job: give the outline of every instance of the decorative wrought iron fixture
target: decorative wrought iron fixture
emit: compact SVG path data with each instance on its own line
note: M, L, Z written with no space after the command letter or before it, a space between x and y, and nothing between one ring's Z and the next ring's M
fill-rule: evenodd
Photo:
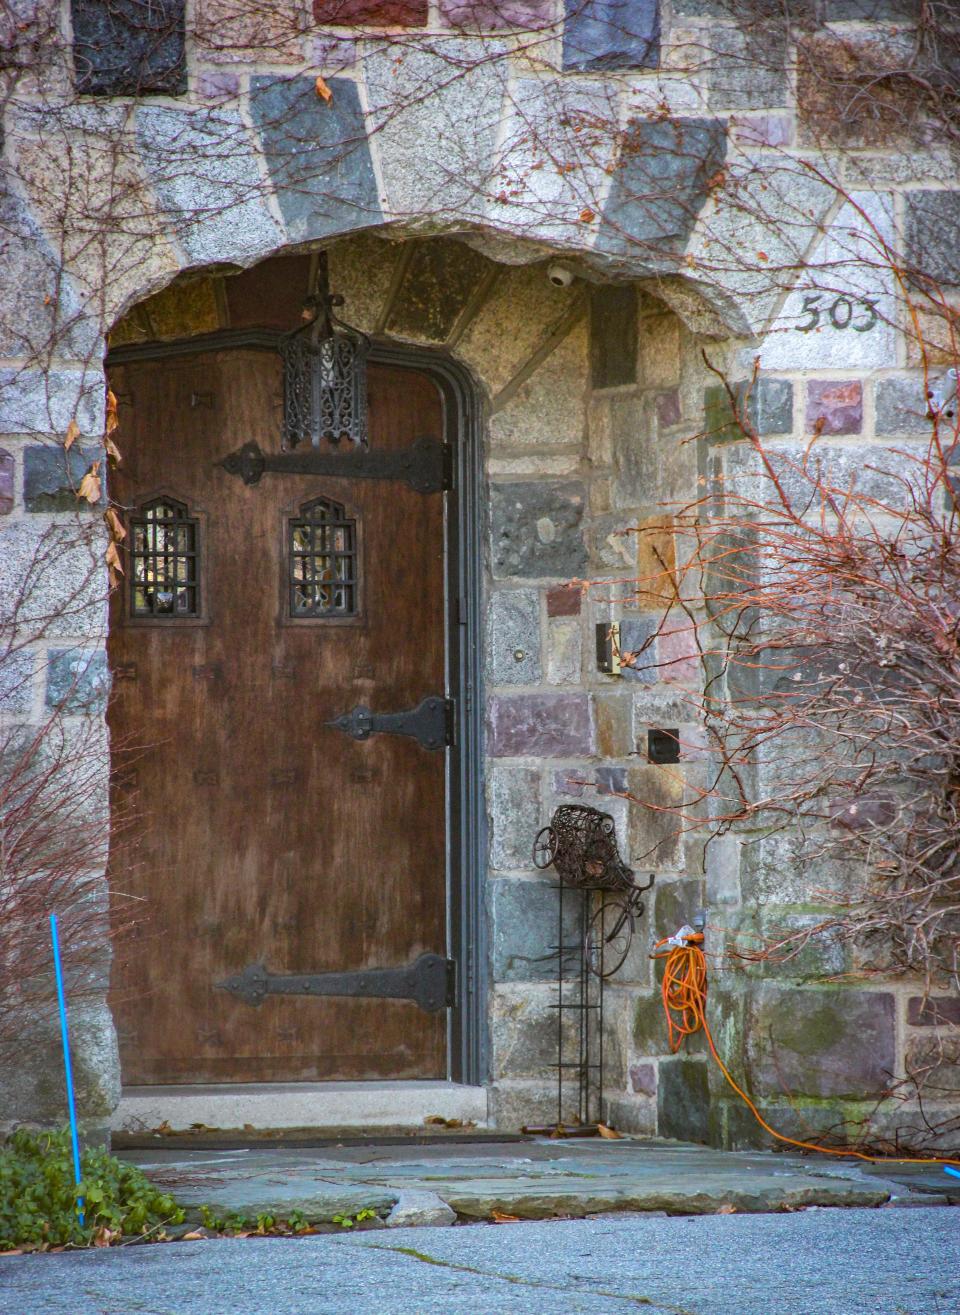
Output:
M322 257L318 269L315 292L304 303L305 324L285 337L280 348L284 372L283 447L289 449L307 443L318 448L323 440L336 445L343 441L367 447L367 357L370 343L367 337L338 318L333 311L344 304L343 296L328 291L326 263Z

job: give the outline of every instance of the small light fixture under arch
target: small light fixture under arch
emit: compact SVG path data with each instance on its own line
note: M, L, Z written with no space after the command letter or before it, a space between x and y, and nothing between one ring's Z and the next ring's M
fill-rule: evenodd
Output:
M304 305L305 324L285 337L280 347L284 376L283 448L291 449L308 442L317 448L324 440L335 445L344 440L358 446L367 446L367 358L370 344L366 335L343 322L333 312L345 302L341 295L329 293L325 258L320 256L315 289Z

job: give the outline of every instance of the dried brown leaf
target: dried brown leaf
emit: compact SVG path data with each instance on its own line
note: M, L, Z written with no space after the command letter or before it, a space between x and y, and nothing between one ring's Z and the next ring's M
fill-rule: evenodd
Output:
M68 451L79 436L80 432L79 425L74 417L69 423L64 440L64 448Z
M108 455L112 460L118 464L122 461L122 455L120 450L114 441L107 435L105 439L105 448Z
M602 1123L598 1123L598 1132L601 1138L608 1139L622 1139L624 1135L612 1128Z
M108 507L104 513L104 519L107 524L111 534L112 539L116 542L122 542L127 536L127 531L121 519L113 507Z
M110 568L122 575L124 572L119 552L116 543L111 540L107 547L105 555L105 561Z
M118 404L116 396L111 389L108 388L106 396L106 407L105 430L108 436L117 428L119 423L118 416Z
M184 1241L193 1240L206 1240L206 1234L199 1231L192 1231L182 1235L180 1240Z
M322 99L328 104L332 102L333 94L330 88L321 75L316 77L315 84L315 91L318 97Z
M520 1218L516 1216L494 1209L491 1213L491 1218L494 1223L505 1223L520 1222Z
M102 483L99 473L101 462L95 461L80 482L77 496L84 499L91 504L95 504L100 501L102 494Z

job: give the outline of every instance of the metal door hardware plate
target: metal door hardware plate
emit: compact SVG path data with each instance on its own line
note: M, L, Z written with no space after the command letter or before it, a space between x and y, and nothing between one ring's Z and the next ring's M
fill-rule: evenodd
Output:
M428 438L419 438L408 448L397 450L366 449L362 450L324 451L314 448L265 454L255 441L247 442L218 463L227 473L238 476L248 485L256 485L266 473L312 475L333 477L404 481L417 492L427 494L444 491L452 486L452 458L450 445Z
M411 736L425 749L436 750L453 744L454 702L438 696L425 698L415 709L394 713L373 713L363 705L358 705L349 712L326 723L359 740L366 740L373 733L389 733Z
M248 1005L259 1006L268 995L410 999L424 1012L437 1012L455 1004L456 978L455 961L432 953L424 953L412 964L401 967L309 974L276 974L269 971L262 962L248 965L243 971L216 984L218 989L226 990Z

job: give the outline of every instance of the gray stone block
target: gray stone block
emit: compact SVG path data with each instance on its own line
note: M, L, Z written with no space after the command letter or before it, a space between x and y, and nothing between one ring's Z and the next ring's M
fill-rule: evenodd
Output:
M724 905L729 906L737 905L741 900L740 873L741 839L736 834L728 832L722 835L716 835L711 837L704 850L704 860L706 883L706 901L708 906Z
M147 94L180 94L187 90L185 51L185 0L154 0L147 6L140 0L70 0L74 40L73 51L77 90L81 95L136 96Z
M503 42L486 34L473 38L446 34L436 36L420 34L415 41L372 43L365 48L363 65L371 138L376 144L390 215L431 225L440 211L481 215L487 195L506 77Z
M885 1092L896 1069L895 1002L892 993L833 987L804 988L766 982L758 985L747 1002L746 1039L747 1078L756 1092L773 1094L782 1092L824 1098L869 1098Z
M754 23L749 26L716 26L711 30L710 39L712 55L708 62L708 104L711 109L730 110L780 107L786 104L789 86L787 74L788 56L788 32L784 25L775 21L767 23Z
M97 326L78 295L72 279L62 267L34 216L14 192L8 188L0 196L0 231L3 235L3 258L0 262L0 354L11 358L34 359L53 344L56 355L83 360L99 356Z
M18 641L54 636L103 637L107 627L107 581L103 558L107 540L105 527L99 516L82 515L51 526L32 516L0 522L0 617L16 610Z
M919 373L909 377L879 379L876 384L876 415L875 428L878 436L929 436L931 432L931 421L926 417L927 402L923 377Z
M659 1136L703 1143L708 1142L708 1112L709 1104L707 1067L703 1060L677 1055L661 1060L659 1066L657 1100L657 1130Z
M494 696L489 703L488 750L495 757L566 757L588 755L593 752L594 732L589 698L586 694L564 693Z
M538 684L541 677L540 601L538 591L530 589L501 590L493 594L489 601L486 632L487 646L487 681L493 685L510 684Z
M635 653L635 666L622 666L621 675L624 680L646 684L653 684L660 678L657 669L657 643L653 637L658 627L659 618L644 616L632 616L624 615L620 622L620 654Z
M24 1032L0 1069L0 1123L17 1121L45 1125L63 1125L67 1117L61 1037L52 1015L50 1023L40 1023ZM72 1005L70 1014L71 1054L78 1115L83 1123L101 1127L118 1103L120 1092L120 1065L112 1018L106 1004L89 1002Z
M250 115L259 133L270 176L290 239L297 241L319 238L380 223L382 215L357 84L345 79L330 79L331 100L328 104L316 95L313 78L254 75L250 83Z
M456 1214L438 1195L432 1192L412 1190L403 1190L386 1218L386 1227L442 1227L452 1225L456 1220Z
M537 769L492 764L487 774L487 794L491 828L491 863L496 870L530 869L533 840L542 823L540 791L540 773Z
M736 417L740 415L761 436L790 433L793 428L793 385L791 380L760 376L752 381L742 381L733 386L736 411L725 386L721 384L709 385L704 391L705 432L710 443L742 440L746 437Z
M559 888L546 882L503 878L490 882L490 913L493 980L497 982L556 981L558 967L556 949L558 936ZM579 909L577 899L569 896L564 902L564 924L563 943L566 948L565 965L572 973L579 961Z
M552 618L548 621L546 674L548 682L556 685L579 684L581 677L581 632L579 619Z
M15 651L5 654L0 662L0 714L17 713L30 709L33 701L33 677L35 672L36 662L34 652L27 650Z
M660 58L660 0L565 0L562 68L571 71L610 70L658 67Z
M550 578L578 575L587 567L587 555L582 529L585 506L585 491L582 483L571 481L491 484L491 528L494 574L501 577Z
M596 244L598 249L612 253L629 254L639 259L641 249L646 248L651 270L672 268L670 254L682 251L706 197L708 181L715 176L725 157L726 131L721 121L704 119L681 119L662 121L639 119L627 124L620 161L612 182Z
M960 254L957 247L956 234L960 224L960 191L920 190L905 193L906 212L907 258L923 279L947 287L960 287Z
M680 869L683 857L683 822L679 812L683 797L683 789L675 768L651 765L631 769L629 775L629 791L633 799L629 814L630 852L632 864L647 869Z
M266 253L282 245L284 234L268 208L251 135L239 112L230 108L190 110L153 105L139 107L136 114L137 138L141 158L160 203L170 217L190 262L198 265L217 262L246 263L257 254Z
M76 496L79 485L94 461L103 460L102 449L89 450L75 445L68 451L52 445L29 446L24 449L23 489L25 509L29 512L83 511L90 505Z
M46 688L46 702L48 706L69 713L101 713L105 711L111 681L106 655L102 650L72 649L53 649L49 653Z
M103 375L101 370L87 372L52 369L47 371L6 368L0 370L0 434L36 434L64 436L71 421L75 418L83 436L103 433L105 413L105 392Z

